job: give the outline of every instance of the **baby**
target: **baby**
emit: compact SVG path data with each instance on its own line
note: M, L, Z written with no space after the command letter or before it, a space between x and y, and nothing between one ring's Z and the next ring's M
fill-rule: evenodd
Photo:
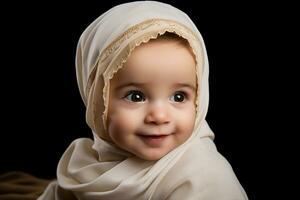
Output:
M57 180L49 184L47 188L39 199L85 199L144 200L148 199L159 200L169 199L246 200L247 196L226 159L219 154L213 142L214 135L205 119L208 107L208 62L204 42L197 28L186 14L171 5L153 1L139 1L120 5L110 9L93 22L83 33L78 44L76 59L76 69L79 89L83 100L87 108L86 113L87 122L93 133L94 140L83 138L75 140L68 148L60 160L57 171Z

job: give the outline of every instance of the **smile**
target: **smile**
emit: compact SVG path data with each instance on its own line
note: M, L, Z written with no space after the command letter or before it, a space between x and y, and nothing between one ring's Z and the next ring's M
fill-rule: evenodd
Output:
M143 142L152 147L159 147L170 137L171 137L172 134L168 134L164 135L139 135L139 136L143 141Z

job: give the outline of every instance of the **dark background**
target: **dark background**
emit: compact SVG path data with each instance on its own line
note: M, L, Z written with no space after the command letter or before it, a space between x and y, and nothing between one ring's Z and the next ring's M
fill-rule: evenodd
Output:
M284 76L281 70L283 53L280 49L284 43L281 33L288 29L287 20L283 19L281 13L285 12L291 14L287 8L279 4L244 3L240 4L213 2L209 3L179 1L163 1L171 4L187 13L198 27L206 43L210 66L210 104L207 120L216 136L215 141L219 151L228 159L250 199L261 199L265 195L269 197L273 195L277 197L277 188L287 183L279 181L282 175L280 168L286 157L282 151L284 138L279 145L275 144L283 128L280 114L283 110L281 98L282 91L289 92L280 82ZM113 6L125 1L94 1L63 3L53 1L34 3L13 2L1 8L7 13L2 18L2 31L1 96L1 118L0 173L15 170L25 171L42 178L54 178L57 164L63 152L74 139L81 137L91 137L91 133L85 122L85 109L77 87L75 72L75 53L78 40L85 28L102 13Z

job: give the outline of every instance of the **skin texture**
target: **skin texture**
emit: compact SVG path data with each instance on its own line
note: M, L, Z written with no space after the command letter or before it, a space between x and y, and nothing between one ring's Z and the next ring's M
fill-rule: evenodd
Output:
M193 131L195 120L196 76L195 67L196 63L190 49L179 42L175 40L159 40L157 39L141 45L134 50L122 68L115 74L110 83L110 97L108 111L108 131L111 138L115 144L121 148L130 152L143 159L150 160L158 160L172 150L187 140Z

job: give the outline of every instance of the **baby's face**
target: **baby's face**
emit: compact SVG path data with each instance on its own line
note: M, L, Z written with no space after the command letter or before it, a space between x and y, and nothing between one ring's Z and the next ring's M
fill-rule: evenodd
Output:
M111 81L109 106L108 111L108 131L111 138L119 147L128 151L143 159L150 160L155 160L159 159L178 146L187 140L193 131L195 119L196 75L194 58L188 48L173 41L164 41L153 41L144 44L138 47L134 50L122 69L117 72Z

